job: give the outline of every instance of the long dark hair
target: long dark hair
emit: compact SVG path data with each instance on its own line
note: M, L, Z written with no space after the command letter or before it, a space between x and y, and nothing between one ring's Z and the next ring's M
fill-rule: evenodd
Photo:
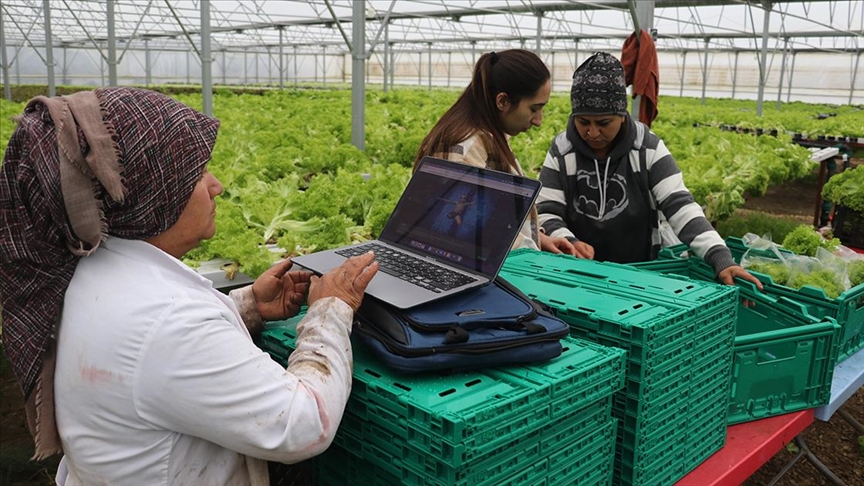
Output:
M535 95L550 78L550 72L541 59L533 52L521 49L513 49L483 54L476 63L471 81L455 103L448 109L421 143L414 164L415 170L423 156L449 151L450 147L463 141L476 132L482 137L489 156L491 169L506 171L516 167L516 159L509 147L500 120L495 98L500 93L505 93L515 109L521 100Z

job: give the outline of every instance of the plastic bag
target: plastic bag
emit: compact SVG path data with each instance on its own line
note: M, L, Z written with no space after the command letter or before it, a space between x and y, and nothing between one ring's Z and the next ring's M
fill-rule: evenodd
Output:
M741 260L741 267L770 276L774 283L798 289L806 285L822 289L826 296L833 299L852 287L864 283L864 255L858 254L849 248L841 246L832 252L822 247L818 248L814 257L795 254L772 242L769 235L759 236L748 232L742 239L748 247Z
M769 236L760 237L751 233L747 233L742 239L749 248L743 255L740 263L743 268L770 276L773 282L780 285L786 285L791 276L789 267L786 262L786 257L780 250L780 246L771 241Z
M842 260L845 267L849 289L860 285L864 285L864 254L860 254L845 246L841 245L834 251L834 255Z
M798 255L785 259L790 271L790 278L787 284L790 288L799 289L806 285L822 289L828 298L836 298L848 288L845 265L842 260L821 248L817 252L817 257L811 257Z

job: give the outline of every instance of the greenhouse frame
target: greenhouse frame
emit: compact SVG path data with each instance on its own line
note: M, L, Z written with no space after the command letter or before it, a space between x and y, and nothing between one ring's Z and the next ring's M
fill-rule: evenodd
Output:
M55 84L104 85L201 84L205 98L204 111L213 113L209 94L215 85L254 85L281 88L310 84L351 85L358 101L367 83L380 84L385 91L399 85L462 86L467 82L475 59L481 52L514 47L529 48L540 54L551 68L555 88L565 88L576 65L594 51L616 52L625 38L637 28L650 31L655 38L662 77L661 94L756 99L761 114L762 103L772 99L854 104L864 101L864 77L861 73L864 8L861 1L642 1L598 0L589 2L540 0L506 1L271 1L170 1L6 0L0 9L0 42L4 95L8 100L10 84L44 83L52 95ZM355 145L362 148L363 111L355 105Z

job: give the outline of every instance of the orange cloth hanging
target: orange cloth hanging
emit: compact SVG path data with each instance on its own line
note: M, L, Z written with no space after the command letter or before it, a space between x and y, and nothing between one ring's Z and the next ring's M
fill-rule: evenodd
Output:
M639 114L639 120L650 127L651 124L658 114L657 106L659 90L659 65L655 45L651 35L646 30L640 30L638 41L635 32L626 39L622 48L621 62L624 68L626 85L633 85L633 96L641 95Z

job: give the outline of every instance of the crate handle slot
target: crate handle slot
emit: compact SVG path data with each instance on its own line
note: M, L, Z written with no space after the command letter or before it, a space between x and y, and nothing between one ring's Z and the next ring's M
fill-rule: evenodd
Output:
M795 357L798 346L796 342L787 342L758 348L757 353L757 364L770 363L774 363L791 359Z
M581 276L589 277L604 280L608 279L608 276L600 274L591 273L573 269L566 269L565 272Z

